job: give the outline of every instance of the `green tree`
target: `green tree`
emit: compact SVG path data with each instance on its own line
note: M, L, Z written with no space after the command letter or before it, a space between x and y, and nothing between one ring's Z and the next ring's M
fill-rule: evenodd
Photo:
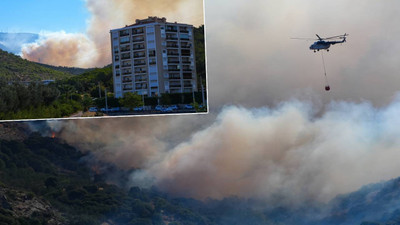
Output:
M89 107L93 104L93 100L92 99L89 95L85 94L83 97L82 102L84 112L85 111L87 111Z
M142 99L141 98L138 94L129 92L125 93L124 92L124 97L120 99L120 104L125 107L129 108L131 110L136 107L143 105Z
M164 105L171 105L171 98L169 94L162 94L161 98L160 99L161 104Z

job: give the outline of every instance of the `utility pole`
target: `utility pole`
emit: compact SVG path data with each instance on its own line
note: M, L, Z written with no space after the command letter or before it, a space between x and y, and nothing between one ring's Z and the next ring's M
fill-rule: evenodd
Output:
M142 97L143 107L143 111L145 107L144 96L144 92L142 92Z
M192 87L193 101L193 105L195 105L195 96L194 92L195 88L195 84L193 84Z
M202 81L202 78L200 77L201 88L202 94L202 104L204 108L206 105L205 100L204 89Z
M101 89L100 82L98 82L99 88L99 98L101 98Z
M105 87L105 98L106 110L107 114L108 113L108 109L107 96L107 91Z

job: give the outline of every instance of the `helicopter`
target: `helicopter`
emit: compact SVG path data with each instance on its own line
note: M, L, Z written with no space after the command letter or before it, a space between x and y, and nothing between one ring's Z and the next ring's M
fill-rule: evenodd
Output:
M317 39L298 38L293 38L291 39L296 39L315 40L319 40L315 42L309 47L309 49L314 51L315 52L320 50L324 50L329 51L329 47L332 45L346 42L346 36L348 36L347 32L343 35L339 35L325 38L321 38L318 34L315 35L319 38ZM330 40L333 39L343 39L341 40L331 41L327 41L325 40Z

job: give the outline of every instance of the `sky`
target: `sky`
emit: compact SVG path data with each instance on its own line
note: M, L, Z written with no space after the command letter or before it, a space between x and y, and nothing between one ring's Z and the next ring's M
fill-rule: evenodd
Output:
M400 68L400 0L377 1L373 0L305 0L301 1L279 0L205 0L205 13L207 68L210 114L203 115L101 119L48 122L50 126L67 142L105 161L114 163L122 168L141 168L131 175L132 185L147 186L156 185L161 189L179 196L192 197L201 199L234 196L265 199L272 202L278 195L279 201L289 204L311 200L328 201L337 195L356 190L364 185L400 176L399 152L400 120L399 74ZM101 48L109 45L109 36L102 36L104 29L131 23L133 18L156 13L168 7L167 19L199 23L200 17L188 11L194 1L182 0L135 1L131 0L86 0L86 6L90 14L85 34L60 33L44 36L41 41L24 49L27 58L50 55L54 57L62 43L72 46L77 43L80 50L71 55L93 54L93 60L85 62L81 57L72 57L65 61L66 65L89 66L101 66L110 62L109 52L102 52ZM314 53L308 49L312 42L289 39L293 37L315 37L315 33L323 37L349 33L346 43L332 46L329 53L323 52L331 91L326 92L321 53ZM92 53L84 49L96 49Z
M57 31L62 30L73 33L80 32L85 32L86 28L86 22L89 18L89 13L85 5L85 0L59 0L55 1L43 0L2 0L0 3L1 14L0 12L0 32L20 32L39 33L42 31Z

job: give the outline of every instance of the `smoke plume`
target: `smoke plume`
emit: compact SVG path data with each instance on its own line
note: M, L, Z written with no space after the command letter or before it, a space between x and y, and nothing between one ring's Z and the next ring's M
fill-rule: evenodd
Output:
M62 31L61 32L49 33L42 33L39 40L37 42L24 45L22 49L22 57L28 60L58 66L81 67L94 67L98 53L93 42L84 34L73 34Z
M397 100L380 110L367 103L332 102L321 116L314 115L319 111L311 102L293 101L286 102L275 108L256 108L250 109L234 106L225 107L214 119L194 116L182 117L120 119L104 123L94 120L69 121L60 134L62 138L82 149L89 150L101 160L114 163L124 169L140 169L132 174L131 185L146 187L155 185L162 190L177 196L192 197L200 199L213 198L219 199L231 196L262 199L281 204L293 205L306 201L327 201L339 194L354 191L366 184L396 177L400 168L397 160L400 155L399 143L400 128L394 124L399 124L400 101Z
M38 42L27 45L22 50L23 57L29 60L54 65L63 66L86 67L101 67L111 63L110 30L118 28L135 23L135 19L143 19L151 16L166 17L168 21L193 24L196 26L203 24L203 0L164 0L160 1L136 0L85 0L87 8L91 15L87 23L88 25L86 34L67 34L64 32L54 32L50 34L42 34L41 38Z

